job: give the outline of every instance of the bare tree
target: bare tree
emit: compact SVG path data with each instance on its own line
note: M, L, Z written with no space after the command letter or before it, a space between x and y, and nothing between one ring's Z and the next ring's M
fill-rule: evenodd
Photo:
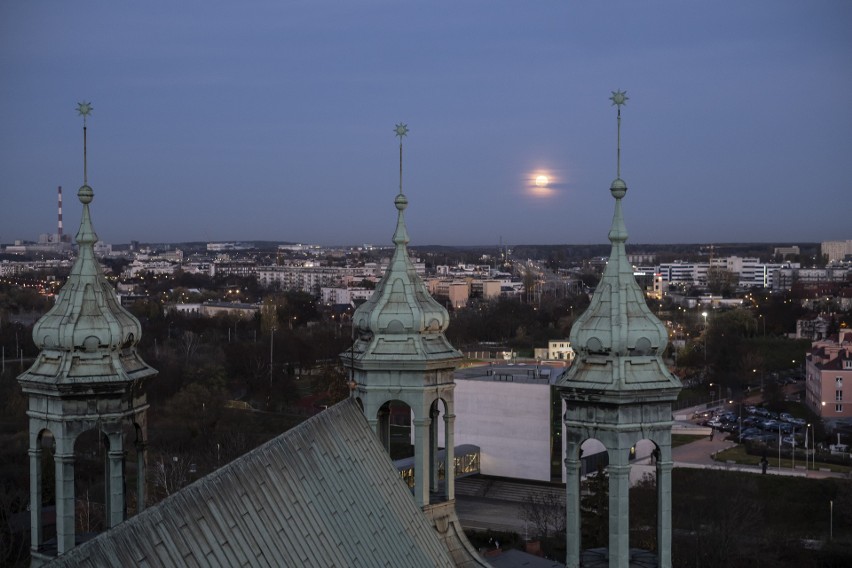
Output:
M17 484L4 482L0 487L0 565L20 565L20 561L24 558L27 552L27 542L21 531L16 529L21 525L15 520L21 518L25 513L29 497L28 492Z
M172 456L170 460L168 457L160 457L159 461L155 462L150 470L153 483L155 487L163 497L168 496L187 485L190 481L190 472L192 460L191 456L182 454Z
M97 532L103 530L105 523L105 512L103 504L94 502L90 499L89 491L87 489L84 497L76 499L76 530L81 533L88 533Z
M185 331L181 337L181 349L184 355L185 360L185 364L189 364L196 352L200 343L200 336L194 332L190 331Z
M531 529L531 536L540 540L544 551L549 552L554 545L561 546L566 529L566 508L564 499L554 498L551 493L543 491L534 491L529 496L528 500L521 505L521 518L526 521Z

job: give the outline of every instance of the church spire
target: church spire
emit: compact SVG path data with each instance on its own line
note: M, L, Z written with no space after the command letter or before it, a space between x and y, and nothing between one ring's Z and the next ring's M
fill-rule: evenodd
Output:
M83 206L80 226L76 238L79 250L68 280L59 293L55 305L34 325L33 338L41 353L33 367L22 376L32 380L41 380L49 382L122 382L154 374L153 370L138 357L135 348L141 336L140 322L118 302L113 287L106 279L94 253L94 245L99 240L91 222L90 205L94 197L93 189L87 184L87 119L93 108L90 102L78 103L77 111L83 118L84 148L84 183L78 191L78 198ZM90 368L86 376L74 376L70 368L80 369L70 361L82 353L92 354L92 360L87 364ZM45 355L57 351L65 353L61 360L67 363L57 368L54 359ZM103 354L103 358L94 357L95 353Z
M395 200L395 206L398 211L398 217L396 229L393 238L396 248L405 247L410 241L404 221L404 211L408 203L407 199L403 193L403 139L409 131L407 125L403 123L398 123L395 127L394 131L399 140L399 192Z
M635 281L632 267L627 258L625 246L628 236L622 209L622 201L627 192L627 184L621 177L621 109L629 98L623 90L612 91L610 99L617 108L617 152L616 177L611 184L610 191L615 201L613 217L608 236L612 245L611 253L602 278L597 287L589 307L576 321L571 332L572 344L582 357L650 357L659 359L660 375L652 382L658 387L662 386L656 379L665 378L668 384L670 376L661 361L661 356L666 347L668 339L666 328L651 312L646 303L644 293ZM632 381L626 367L617 364L615 373L607 379L609 389L621 389ZM571 372L569 380L581 380L585 376L583 360L579 360ZM592 366L585 370L591 373L596 367Z
M446 341L442 334L450 322L447 310L432 298L411 262L407 246L410 241L403 214L409 202L403 192L402 177L402 141L409 131L407 124L398 123L393 131L399 139L399 191L394 200L394 204L398 212L395 231L392 239L395 246L393 255L386 273L369 300L360 306L353 316L356 333L356 352L358 330L380 336L386 334L429 334L447 344L440 351L452 353L453 358L459 354ZM422 348L412 354L418 357L425 356Z

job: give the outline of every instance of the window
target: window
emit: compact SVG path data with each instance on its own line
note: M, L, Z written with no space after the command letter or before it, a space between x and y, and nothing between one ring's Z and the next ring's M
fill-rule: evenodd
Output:
M835 400L838 401L842 401L843 399L843 391L841 390L836 390L835 393Z
M842 409L843 405L841 404L836 404L835 407L835 411L838 412L842 412Z
M836 383L836 388L842 388L843 384L842 384L843 382L842 377L836 377L835 381Z

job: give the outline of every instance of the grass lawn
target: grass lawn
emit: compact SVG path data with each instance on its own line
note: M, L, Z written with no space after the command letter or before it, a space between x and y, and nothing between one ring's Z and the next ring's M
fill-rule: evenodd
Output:
M740 445L721 451L714 456L714 460L723 462L732 461L739 464L759 466L760 462L760 456L752 455L747 454L745 447ZM843 473L849 473L852 469L848 466L833 464L828 464L817 461L816 468L829 468L832 472ZM767 458L769 462L769 468L778 468L779 462L776 452L774 458L770 449L767 454ZM791 469L793 465L793 460L782 458L780 462L782 469ZM796 465L801 466L805 465L804 460L796 460Z
M672 448L673 448L693 442L701 438L706 437L706 434L672 434Z

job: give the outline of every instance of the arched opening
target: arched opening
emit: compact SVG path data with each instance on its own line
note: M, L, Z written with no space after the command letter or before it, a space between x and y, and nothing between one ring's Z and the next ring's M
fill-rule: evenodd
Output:
M463 469L463 465L456 454L454 441L455 417L451 404L443 398L437 398L431 403L429 416L431 421L429 438L430 452L430 482L431 502L436 502L454 499L455 487L455 479L459 469Z
M94 428L82 432L74 441L74 455L75 531L78 539L86 540L94 534L102 531L108 526L109 476L109 467L108 456L110 449L110 439L101 431Z
M401 400L391 400L384 403L379 409L376 417L378 421L377 432L382 443L392 460L398 460L412 457L414 453L414 447L412 443L412 410L410 406Z
M47 429L42 429L36 436L29 451L31 476L36 481L30 488L31 536L31 551L46 551L51 547L55 554L56 538L56 522L46 523L46 519L55 511L56 505L55 463L56 443L53 433Z
M631 450L631 461L629 505L630 548L653 552L657 551L658 502L657 465L661 456L660 450L656 443L649 439L637 440Z
M609 544L609 478L607 467L610 461L608 450L600 440L591 438L584 440L580 447L581 472L579 493L580 497L580 550L590 550L607 548Z

